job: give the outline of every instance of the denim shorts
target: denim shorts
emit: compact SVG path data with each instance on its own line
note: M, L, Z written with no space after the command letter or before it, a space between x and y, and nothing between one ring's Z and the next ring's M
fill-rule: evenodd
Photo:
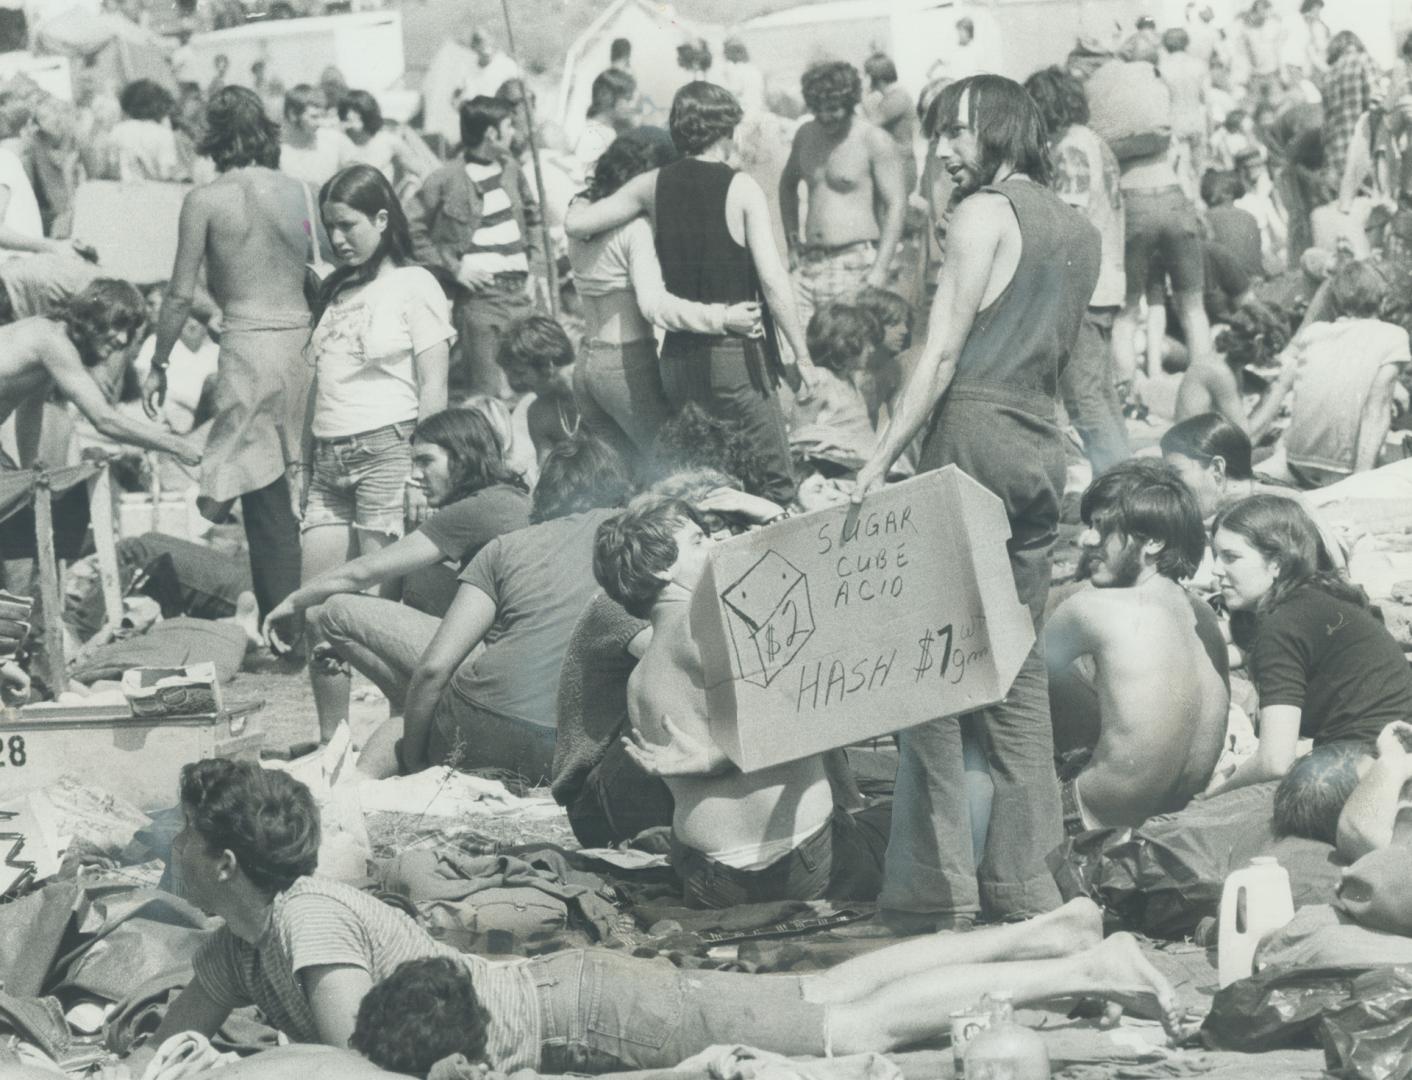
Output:
M681 1061L713 1045L742 1044L794 1056L824 1056L827 1046L827 1006L804 1001L802 980L796 976L679 969L664 959L649 960L596 949L569 951L530 961L530 977L536 986L542 1021L541 1071L554 1074L674 1068Z
M1201 293L1205 283L1203 241L1200 222L1194 205L1180 187L1124 190L1125 220L1125 264L1128 297L1137 296L1145 291L1150 281L1157 282L1169 276L1174 294Z
M416 422L406 421L350 436L331 439L315 439L313 468L303 511L301 532L327 525L343 525L400 538L404 529L404 488L411 471L411 435Z

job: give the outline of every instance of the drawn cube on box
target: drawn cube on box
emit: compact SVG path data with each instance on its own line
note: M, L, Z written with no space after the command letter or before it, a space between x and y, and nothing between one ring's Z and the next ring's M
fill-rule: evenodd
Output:
M794 657L814 632L813 614L806 576L776 551L770 549L746 571L744 575L721 594L733 647L737 677L761 687L768 687L774 678Z

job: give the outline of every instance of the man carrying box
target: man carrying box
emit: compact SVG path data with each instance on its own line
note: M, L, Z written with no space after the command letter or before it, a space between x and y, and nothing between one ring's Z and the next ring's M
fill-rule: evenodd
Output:
M743 774L711 739L705 687L705 670L688 619L691 595L706 568L712 541L697 512L684 501L647 494L635 499L626 511L600 525L595 539L594 572L601 587L631 614L651 620L652 640L628 682L628 705L635 740L626 743L627 752L646 772L664 778L675 800L672 859L689 906L710 907L779 900L808 900L836 894L829 882L858 877L847 889L857 898L867 891L866 857L849 856L835 846L842 839L856 840L859 831L847 813L836 813L823 757L816 755Z
M1047 187L1051 170L1044 124L1034 103L1019 84L996 75L978 75L953 83L938 100L941 134L938 152L948 158L958 197L924 347L876 453L858 474L856 501L881 488L888 470L917 435L926 434L918 473L954 464L1003 499L1010 528L1009 555L1019 600L1029 606L1037 628L1045 609L1065 471L1063 439L1055 420L1059 375L1068 360L1099 274L1099 231ZM934 720L903 732L881 908L884 924L901 931L970 924L983 908L991 917L1008 918L1048 911L1061 902L1044 857L1061 839L1059 790L1052 763L1053 744L1043 650L1038 642L1024 662L1003 704L963 718ZM995 788L984 858L973 857L963 774L962 725L984 748Z

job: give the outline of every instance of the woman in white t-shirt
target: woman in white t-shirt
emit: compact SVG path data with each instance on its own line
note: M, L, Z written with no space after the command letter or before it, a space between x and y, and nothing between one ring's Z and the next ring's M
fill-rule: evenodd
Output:
M372 166L354 164L325 183L320 195L322 218L339 266L320 286L312 307L315 323L306 354L316 367L304 442L305 477L302 522L302 580L306 582L360 554L380 549L403 535L404 487L411 470L410 438L417 421L446 408L449 346L454 337L449 303L434 275L414 262L406 217L386 177ZM317 642L311 641L311 674L322 735L326 739L348 712L348 676L326 668L313 656Z
M361 90L350 90L338 101L337 111L344 133L354 146L353 160L371 165L380 170L389 181L400 189L407 179L421 179L425 169L413 156L405 143L394 130L386 126L378 102L371 94Z

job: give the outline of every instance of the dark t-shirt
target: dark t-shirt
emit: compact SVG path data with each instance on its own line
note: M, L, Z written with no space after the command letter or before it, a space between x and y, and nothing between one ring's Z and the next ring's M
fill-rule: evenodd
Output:
M489 541L500 535L527 527L529 523L530 497L513 486L497 484L480 490L437 511L422 524L419 531L436 545L446 560L408 575L401 594L403 602L421 611L439 617L444 616L458 588L457 575Z
M592 570L593 541L598 525L617 510L596 509L540 523L488 542L464 570L459 581L482 591L495 602L496 612L492 626L484 638L485 650L461 665L451 681L451 690L476 707L552 729L556 723L556 692L563 658L576 621L598 588Z
M1407 719L1412 711L1412 670L1394 638L1369 611L1311 586L1303 586L1258 621L1249 660L1261 706L1288 705L1302 709L1300 735L1320 745L1344 738L1372 742L1389 721Z
M587 775L601 760L611 744L628 730L627 682L638 661L628 651L629 643L650 624L629 614L616 602L600 592L592 599L575 626L565 654L559 680L557 706L558 725L551 788L557 803L568 807L577 796Z
M1213 242L1225 248L1235 259L1247 275L1256 278L1263 276L1263 262L1260 227L1254 216L1244 209L1230 205L1223 205L1207 210L1207 219Z

